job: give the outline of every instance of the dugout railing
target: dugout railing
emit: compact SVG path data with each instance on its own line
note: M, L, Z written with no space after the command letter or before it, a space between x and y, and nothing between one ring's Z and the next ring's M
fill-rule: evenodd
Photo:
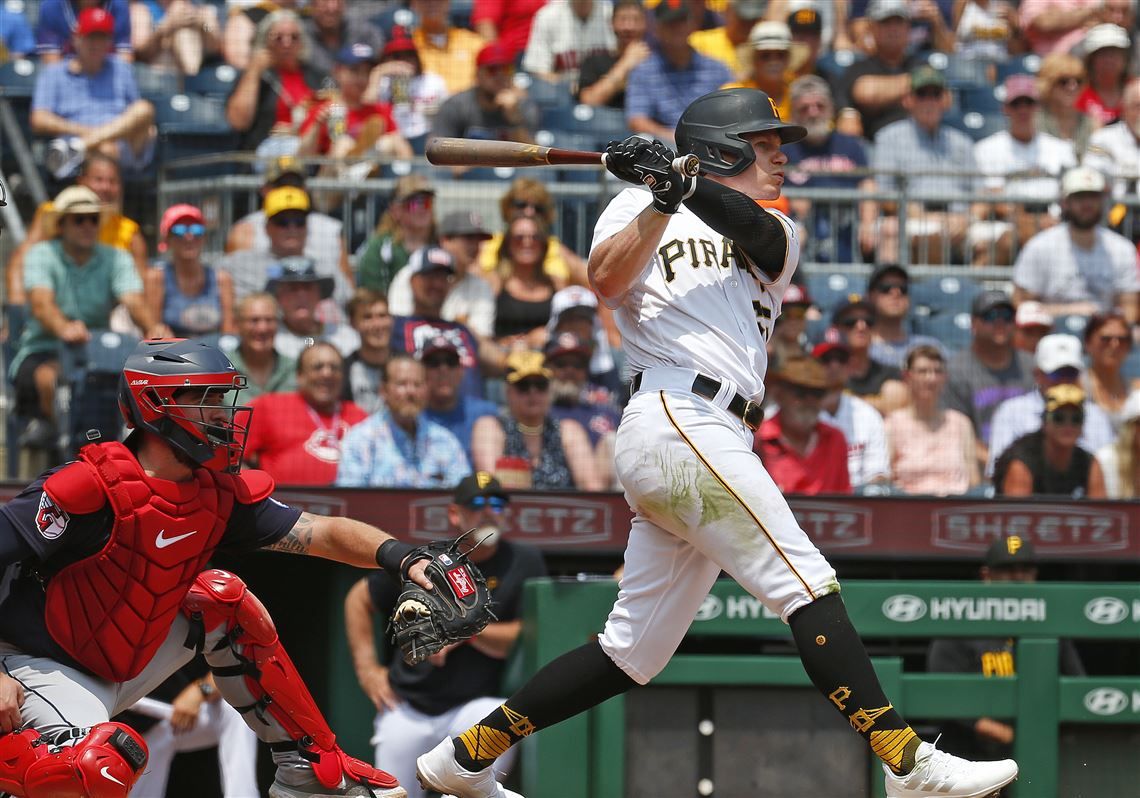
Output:
M1136 757L1131 756L1114 768L1062 766L1059 733L1062 724L1119 728L1140 724L1140 679L1133 676L1060 677L1058 670L1058 639L1135 640L1140 636L1140 586L1113 584L991 584L955 582L850 582L843 584L843 596L854 624L865 639L919 640L955 637L1016 637L1016 676L997 678L969 675L904 672L901 658L875 658L876 670L895 706L908 718L941 719L1006 718L1016 728L1015 755L1021 767L1021 777L1009 794L1022 798L1140 795ZM521 791L530 798L616 798L642 794L627 768L630 752L624 695L525 740L521 760ZM556 656L593 638L601 629L618 587L613 581L585 583L543 580L527 584L524 630L517 653L520 678L530 674ZM834 712L812 689L797 657L681 653L643 690L760 687L810 690L816 703ZM685 639L790 638L789 629L732 581L721 580L707 598ZM682 745L669 753L670 767L690 759L693 779L679 782L663 798L709 795L732 798L741 793L716 788L717 763L708 761L710 746L702 739L716 734L717 718L701 716ZM878 763L867 753L865 791L848 794L884 795ZM814 753L807 750L786 765L790 772L812 767ZM757 786L748 795L791 795L771 783ZM750 761L733 761L731 768L748 772Z

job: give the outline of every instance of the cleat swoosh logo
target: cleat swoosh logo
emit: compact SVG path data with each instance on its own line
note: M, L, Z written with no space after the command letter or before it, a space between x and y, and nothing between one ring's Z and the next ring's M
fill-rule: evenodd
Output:
M128 786L113 776L109 772L109 766L105 766L99 771L100 775L109 780L113 782L122 786Z
M164 537L165 530L161 529L156 538L155 544L158 549L163 549L177 542L197 534L197 530L172 537Z

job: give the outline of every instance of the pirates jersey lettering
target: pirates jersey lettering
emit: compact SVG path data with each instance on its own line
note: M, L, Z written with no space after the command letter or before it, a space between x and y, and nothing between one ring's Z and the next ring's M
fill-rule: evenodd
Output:
M783 262L756 264L757 270L738 257L735 246L683 205L671 218L653 257L625 295L610 302L629 362L635 372L658 366L690 368L718 380L732 382L739 394L759 402L763 395L767 360L766 343L781 307L782 298L800 258L794 223L778 211L767 209L782 225L788 242L779 255ZM650 193L632 187L618 194L602 213L595 227L593 247L622 230L652 202ZM763 281L756 272L777 276L770 282Z

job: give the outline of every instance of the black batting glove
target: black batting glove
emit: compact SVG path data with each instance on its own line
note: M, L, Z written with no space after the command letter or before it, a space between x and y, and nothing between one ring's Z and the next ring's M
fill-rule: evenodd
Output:
M610 141L605 148L605 165L607 170L623 181L636 184L641 182L641 176L633 169L644 156L646 152L654 142L639 136L632 136L622 141Z
M677 157L675 151L658 142L653 142L648 149L641 152L635 170L639 176L638 180L649 188L654 197L653 206L659 213L670 215L677 212L682 202L694 192L696 183L695 178L676 173L672 167L673 160Z

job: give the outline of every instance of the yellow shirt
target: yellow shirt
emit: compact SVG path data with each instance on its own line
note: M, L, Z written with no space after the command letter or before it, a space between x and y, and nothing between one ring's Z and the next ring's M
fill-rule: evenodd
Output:
M705 56L724 63L729 69L733 75L739 75L742 67L737 56L737 47L732 44L727 35L726 29L722 26L718 28L696 31L689 35L688 43L698 52Z
M556 238L552 236L548 239L548 246L543 265L543 272L554 281L562 283L568 282L570 276L568 267L561 255L561 242ZM483 272L493 272L498 264L498 257L503 241L503 233L496 233L483 247L480 254L479 264Z
M795 78L794 73L790 72L786 72L784 76L785 85L782 98L777 104L778 112L781 120L786 121L790 120L791 116L790 99L790 93L787 88ZM760 89L758 85L754 80L746 80L748 81L734 82L727 83L720 87L721 89L740 88Z
M99 243L128 251L135 235L139 230L139 224L117 212L106 214L100 230ZM42 219L42 215L52 211L52 203L48 201L41 204L37 210L36 215Z
M471 88L475 82L476 57L486 42L480 35L466 29L451 27L443 37L429 36L421 29L415 30L413 37L422 65L423 72L437 74L444 78L449 94L453 95Z

